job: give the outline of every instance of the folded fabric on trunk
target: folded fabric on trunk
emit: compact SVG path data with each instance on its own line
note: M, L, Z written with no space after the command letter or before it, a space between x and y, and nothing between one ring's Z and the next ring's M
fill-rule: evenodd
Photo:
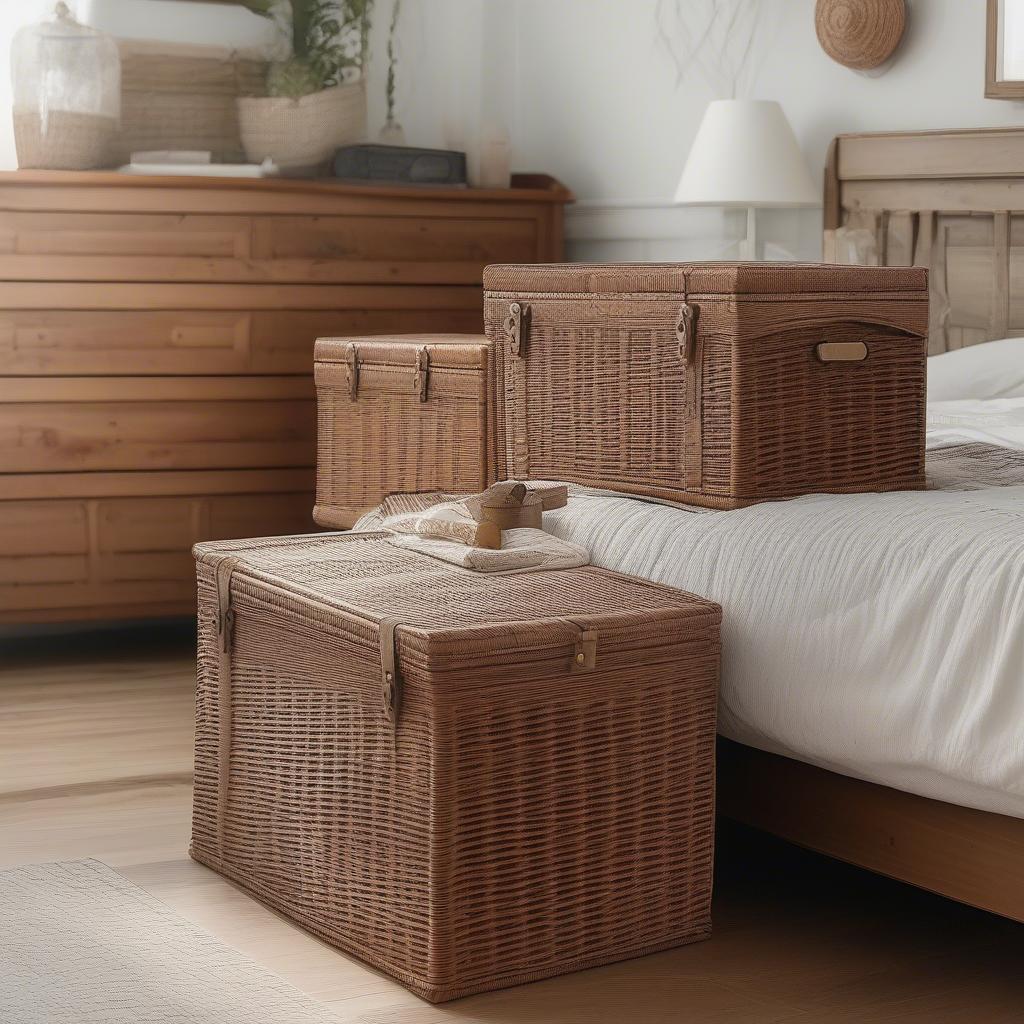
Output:
M497 575L574 568L589 564L590 558L588 550L580 545L557 538L540 529L521 528L503 531L501 550L470 547L458 542L426 537L413 534L396 534L390 539L393 544L475 571Z
M499 549L502 545L502 530L496 523L477 522L465 504L459 501L447 501L417 510L411 510L385 518L379 527L397 534L415 536L473 548Z

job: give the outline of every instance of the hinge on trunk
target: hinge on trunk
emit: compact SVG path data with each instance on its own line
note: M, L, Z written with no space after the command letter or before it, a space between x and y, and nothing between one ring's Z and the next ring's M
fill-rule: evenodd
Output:
M676 325L676 333L679 346L679 355L685 365L690 365L694 358L696 343L696 331L697 307L684 301L679 310Z
M416 359L416 368L414 376L414 390L418 393L419 401L425 403L428 397L429 377L430 370L429 363L429 352L426 346L417 348Z
M358 346L355 344L349 344L346 348L347 376L347 382L349 391L351 398L356 399L358 395L359 381L359 357Z
M509 341L509 350L511 355L518 358L523 355L528 334L530 313L529 306L515 302L510 305L508 315L504 322L504 329Z

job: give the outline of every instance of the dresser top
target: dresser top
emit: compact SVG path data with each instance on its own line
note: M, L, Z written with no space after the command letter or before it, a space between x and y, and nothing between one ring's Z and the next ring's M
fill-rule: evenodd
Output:
M43 187L142 189L167 188L214 191L218 190L384 198L434 198L460 202L536 202L568 203L573 201L573 194L554 178L543 174L513 174L511 187L507 189L486 189L438 186L349 183L328 178L312 179L286 178L231 178L184 175L139 175L105 171L16 170L0 172L0 188L15 186Z

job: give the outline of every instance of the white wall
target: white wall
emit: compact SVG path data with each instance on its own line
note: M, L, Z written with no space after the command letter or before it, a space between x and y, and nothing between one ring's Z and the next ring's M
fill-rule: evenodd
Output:
M485 11L484 0L405 0L397 49L399 57L399 120L407 125L409 144L472 146L475 126L486 112L512 102L513 89L502 74L484 75L480 42L499 8L494 3ZM76 17L85 23L121 38L141 38L252 49L271 48L277 43L271 23L241 8L222 4L182 3L171 0L66 0ZM10 112L11 97L9 56L11 39L19 27L51 16L56 0L0 0L0 169L16 167ZM378 0L371 36L369 99L371 136L375 136L385 118L386 42L393 0Z
M716 93L692 72L682 79L658 31L657 13L711 0L404 0L399 42L398 115L410 144L476 147L482 134L504 128L511 134L515 167L555 173L581 200L568 221L572 254L586 258L678 258L727 256L744 229L741 215L671 207L670 198L706 104ZM863 130L968 127L1024 123L1024 104L983 98L985 0L911 0L911 24L897 59L883 76L868 77L835 65L818 47L813 25L814 0L763 0L762 28L752 52L742 94L778 100L787 112L814 173L821 171L828 142L836 133ZM115 30L144 15L147 27L163 32L197 32L214 42L219 33L238 44L238 18L260 20L231 8L153 0L77 0ZM761 235L769 240L768 254L814 258L820 251L820 212L771 211L760 214ZM386 29L392 0L378 0L370 72L370 123L373 130L383 121ZM12 22L28 19L53 0L0 0L0 52L5 60ZM9 142L0 133L0 162L10 159Z
M68 5L79 20L108 33L127 38L150 38L185 43L202 43L243 48L259 48L273 42L274 34L269 22L243 9L217 4L178 3L173 0L67 0ZM0 169L16 167L10 112L11 97L10 46L12 38L20 26L51 17L56 0L0 0Z
M722 255L722 247L743 232L742 219L709 211L672 209L670 198L704 108L713 93L701 78L691 74L679 82L674 64L657 31L658 0L501 0L513 31L484 47L484 74L505 74L514 66L512 129L516 167L553 172L574 190L582 202L569 218L574 254L588 258ZM763 0L762 29L750 59L754 74L742 92L749 96L779 100L788 114L814 173L822 170L828 141L836 134L848 131L989 126L1024 123L1024 105L984 98L985 0L913 0L909 30L896 60L884 76L870 77L842 68L827 57L817 44L813 23L814 0ZM760 214L762 233L795 255L813 259L819 252L820 212L773 212ZM473 41L462 36L459 44L464 56Z

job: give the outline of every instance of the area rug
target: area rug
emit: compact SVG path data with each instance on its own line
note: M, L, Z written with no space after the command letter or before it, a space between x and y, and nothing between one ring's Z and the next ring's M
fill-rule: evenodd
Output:
M240 1024L336 1024L336 1017L288 984L186 920L99 861L87 860L29 866L0 872L0 1019L6 1024Z

